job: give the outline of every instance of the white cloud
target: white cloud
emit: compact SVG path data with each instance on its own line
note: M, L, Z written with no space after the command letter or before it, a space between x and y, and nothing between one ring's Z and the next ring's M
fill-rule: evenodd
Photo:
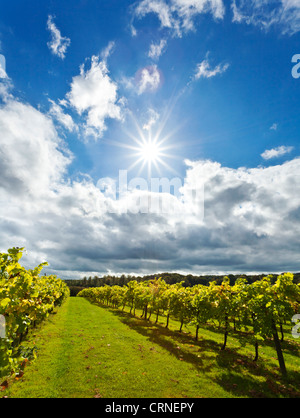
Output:
M66 54L67 48L70 46L71 42L69 38L65 37L62 36L60 30L58 29L53 21L53 16L49 15L47 23L47 27L51 34L51 41L47 44L52 53L62 59L64 59Z
M232 21L237 23L241 23L244 19L245 21L245 17L238 8L235 0L233 0L232 4L231 5L232 10L233 14L233 18Z
M279 28L283 34L292 35L300 31L300 4L298 0L233 0L232 3L233 17L233 21L239 23L244 23L257 26L264 30L268 31L272 27Z
M148 213L133 213L138 201L142 198L146 206L153 192L130 190L118 200L113 199L114 179L105 179L110 188L108 194L102 193L88 177L84 180L72 181L68 177L68 168L72 160L72 156L60 138L51 117L7 94L6 100L0 107L0 252L12 246L26 246L29 255L24 259L29 267L46 260L50 262L50 268L46 271L56 273L63 277L77 277L84 274L107 273L132 273L141 274L156 271L182 271L200 273L219 271L227 273L249 271L270 272L299 270L300 220L300 157L272 167L242 168L233 169L211 161L187 161L182 192L186 197L190 191L199 192L205 187L205 216L201 219L195 211L187 218L186 213L192 203L188 199L185 203L167 193L161 194L162 203L168 207L173 203L179 210L169 213L156 212L151 206ZM155 117L155 112L149 111L149 115ZM67 105L63 100L59 106Z
M161 23L162 27L172 28L174 24L173 20L172 13L169 6L162 0L142 0L137 6L135 10L136 16L140 18L150 13L156 13Z
M158 59L163 53L166 47L167 43L167 41L163 39L162 39L159 44L156 44L152 43L149 50L148 55L149 57L155 60L159 60Z
M114 41L110 41L106 48L101 52L101 58L105 61L107 61L108 58L112 53L115 47L115 43Z
M175 197L166 193L161 195L163 204L173 204L180 209L172 213L157 213L151 206L147 214L133 213L139 199L144 199L145 204L154 193L131 190L117 201L104 194L88 179L77 181L66 180L67 170L72 158L59 137L51 118L30 106L10 97L0 108L0 250L4 251L11 246L26 246L29 255L23 260L30 266L45 260L50 261L50 268L46 271L56 273L63 277L77 277L81 274L104 273L108 272L141 274L156 271L184 271L196 273L218 271L226 272L299 270L300 218L300 158L276 166L247 169L243 168L233 169L211 161L186 161L186 170L182 194L187 195L192 189L197 193L205 185L205 217L200 219L196 212L187 219L185 209L190 207L190 201L184 204ZM113 180L105 179L113 191Z
M260 155L266 160L268 160L273 158L277 158L285 155L293 151L294 147L288 146L280 146L280 147L264 151L265 152Z
M130 30L132 37L136 37L137 35L137 31L135 27L134 28L133 24L130 25Z
M110 78L106 60L100 61L99 57L93 56L91 60L91 65L90 69L85 69L83 64L80 68L80 75L73 77L70 91L67 95L67 99L71 106L77 111L79 115L84 115L86 120L86 133L90 132L95 136L102 136L106 128L106 120L111 119L122 120L122 100L118 98L118 85ZM106 49L106 54L109 52Z
M161 85L162 81L162 77L161 72L158 68L156 64L154 65L150 65L146 67L139 69L136 73L134 77L129 77L123 76L120 81L125 88L136 94L141 95L145 93L154 93Z
M0 100L1 98L3 102L6 102L8 99L13 97L10 91L12 90L13 86L13 85L10 79L8 78L4 78L0 83Z
M61 106L56 103L50 99L49 100L50 104L51 103L50 111L49 109L49 114L60 124L66 129L71 132L75 131L79 131L77 126L70 115L65 113L64 112Z
M200 189L205 184L205 218L200 220L197 214L191 216L188 223L183 209L167 214L150 212L146 214L132 213L138 201L146 192L131 191L118 202L103 194L91 181L63 182L63 175L67 162L56 147L49 146L49 131L52 135L55 143L58 139L52 124L47 118L27 105L12 103L1 110L0 119L11 127L8 136L18 150L22 144L37 144L36 129L26 123L27 117L35 115L34 122L39 122L41 133L39 141L46 144L33 148L34 154L20 152L0 153L0 166L14 167L13 174L32 186L38 181L37 193L20 195L18 182L10 180L2 182L0 188L0 222L1 226L0 249L4 250L11 245L25 245L28 251L26 262L32 265L45 260L50 261L50 272L55 272L64 277L77 277L82 274L102 273L132 273L141 274L156 271L182 271L200 273L219 271L228 273L248 271L271 272L299 269L300 203L300 158L281 165L266 168L232 169L210 161L188 161L182 192ZM164 202L179 204L174 196L162 193L161 198ZM51 187L54 168L52 172L53 157L59 174L54 181L55 187ZM22 137L13 133L26 126ZM49 150L47 159L42 157L47 146ZM14 119L6 117L13 109ZM49 178L46 182L35 177ZM124 206L128 208L128 213L123 211ZM3 135L0 139L2 149Z
M182 20L181 25L186 30L194 30L194 20L196 16L205 13L211 13L215 19L223 19L225 12L225 8L222 0L173 0L172 10L177 13Z
M141 0L134 9L134 17L141 19L148 14L156 14L160 22L161 27L168 29L176 36L181 37L183 34L195 29L195 23L197 18L202 14L211 14L216 21L223 20L226 12L224 0ZM283 34L292 35L300 31L300 4L298 0L232 0L228 2L231 7L233 16L232 19L234 23L244 23L257 26L266 31L273 27L278 28Z
M170 29L177 36L181 37L183 33L195 29L194 22L197 16L206 13L211 13L215 19L223 19L225 12L225 8L222 0L169 0L171 1L163 0L144 0L139 3L135 9L135 15L137 18L141 18L150 13L156 14L160 22L161 27Z
M213 68L212 69L209 62L206 58L205 60L198 64L196 70L195 79L197 80L201 78L211 78L216 76L217 75L222 74L227 71L228 67L229 69L229 65L228 63L222 64L220 64Z
M1 106L0 111L0 132L1 130L0 146L0 188L4 188L21 196L28 194L28 196L43 194L55 188L56 184L61 181L62 177L65 173L68 165L71 161L71 155L69 152L63 153L64 146L57 133L51 119L38 111L31 106L9 98L6 104Z
M139 70L136 76L136 81L138 94L140 95L146 92L153 92L157 90L161 83L161 77L160 72L157 67L156 65L152 65L141 69L142 70Z
M155 109L150 108L147 113L147 121L143 126L143 130L150 131L153 125L155 125L157 121L158 121L160 117L159 113L154 110Z
M271 127L270 126L270 130L277 131L278 127L278 124L277 123L273 123Z

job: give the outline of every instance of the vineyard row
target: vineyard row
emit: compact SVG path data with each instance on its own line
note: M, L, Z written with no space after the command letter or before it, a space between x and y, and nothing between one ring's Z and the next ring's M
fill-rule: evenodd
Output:
M35 326L37 322L44 320L53 310L55 306L61 305L64 300L69 296L69 288L63 281L54 276L39 276L46 263L41 264L33 270L27 270L21 266L19 262L23 254L24 248L14 248L5 253L0 253L0 317L5 320L2 323L3 328L0 337L0 378L9 376L12 372L18 373L28 358L30 352L20 345L30 327Z
M180 321L180 333L184 325L189 324L195 325L196 331L195 339L197 340L200 327L211 321L217 321L224 331L224 342L221 349L225 350L231 325L233 323L234 330L247 329L249 338L255 347L255 358L257 362L259 343L269 338L273 339L277 352L280 368L283 375L287 374L278 331L280 329L283 340L283 325L299 312L300 300L300 285L294 284L292 273L286 273L277 277L276 283L272 284L272 276L265 277L249 285L246 279L240 278L231 287L229 278L225 277L221 285L211 282L209 286L199 285L189 288L185 288L182 282L170 285L160 278L142 282L132 281L124 286L106 286L95 288L88 288L81 291L77 296L86 298L93 302L124 309L128 306L131 313L135 314L137 309L142 310L142 318L149 320L152 314L156 315L156 324L161 313L166 317L166 327L169 327L169 320L171 316Z

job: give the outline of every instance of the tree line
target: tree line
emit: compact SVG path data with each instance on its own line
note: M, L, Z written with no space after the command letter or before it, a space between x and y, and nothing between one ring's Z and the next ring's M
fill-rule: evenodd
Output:
M101 277L97 276L91 277L84 277L80 279L69 280L65 280L66 284L70 287L71 296L75 296L84 288L92 288L104 286L126 286L131 281L137 281L138 283L154 279L157 277L161 277L166 283L170 285L178 283L183 283L183 287L192 287L196 285L204 285L208 286L211 282L216 282L216 284L220 285L224 279L224 275L184 275L177 273L165 273L140 276L126 275L117 276L113 275L106 275ZM237 275L229 274L228 277L231 285L235 284L236 280L243 278L250 284L267 276L266 274L252 275L241 274ZM300 283L300 273L296 273L294 276L294 283L296 284ZM274 284L280 274L278 274L273 274L270 281Z

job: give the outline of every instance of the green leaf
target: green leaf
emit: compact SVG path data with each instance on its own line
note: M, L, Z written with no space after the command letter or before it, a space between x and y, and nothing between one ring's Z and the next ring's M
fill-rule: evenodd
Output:
M0 306L5 309L10 302L12 300L8 298L6 298L4 299L0 302Z

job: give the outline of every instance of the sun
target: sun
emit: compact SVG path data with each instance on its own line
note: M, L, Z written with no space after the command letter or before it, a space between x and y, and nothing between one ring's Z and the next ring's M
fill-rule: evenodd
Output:
M166 153L167 147L163 144L165 140L159 140L158 136L152 137L150 133L147 138L142 134L139 139L136 139L136 146L131 147L135 152L136 161L131 165L130 169L135 166L140 165L139 175L146 167L148 173L148 177L151 177L154 169L158 172L160 172L160 166L169 167L164 160L170 156Z
M146 142L141 144L140 149L140 155L143 160L149 164L150 163L154 163L158 161L162 153L162 151L157 143L151 139L150 139Z
M177 160L180 158L173 152L176 148L180 148L179 144L176 145L171 139L178 129L177 127L163 136L162 133L167 119L158 126L156 132L152 133L152 127L148 125L141 127L133 115L131 115L136 132L133 130L125 130L127 136L131 139L131 143L110 140L110 144L122 148L132 151L123 157L128 158L134 161L128 165L127 170L129 172L136 169L138 170L136 175L139 177L147 172L148 180L151 180L153 174L161 176L167 172L171 172L178 176L179 174L173 164L170 160Z
M146 133L139 129L138 130L138 136L130 135L136 144L128 147L134 151L131 155L135 160L132 165L127 169L130 171L135 167L139 166L138 176L145 170L147 170L148 180L155 172L161 175L161 168L174 172L176 171L165 161L176 157L170 153L170 149L175 147L166 144L171 135L167 135L163 137L160 137L160 131L153 136L150 132Z

